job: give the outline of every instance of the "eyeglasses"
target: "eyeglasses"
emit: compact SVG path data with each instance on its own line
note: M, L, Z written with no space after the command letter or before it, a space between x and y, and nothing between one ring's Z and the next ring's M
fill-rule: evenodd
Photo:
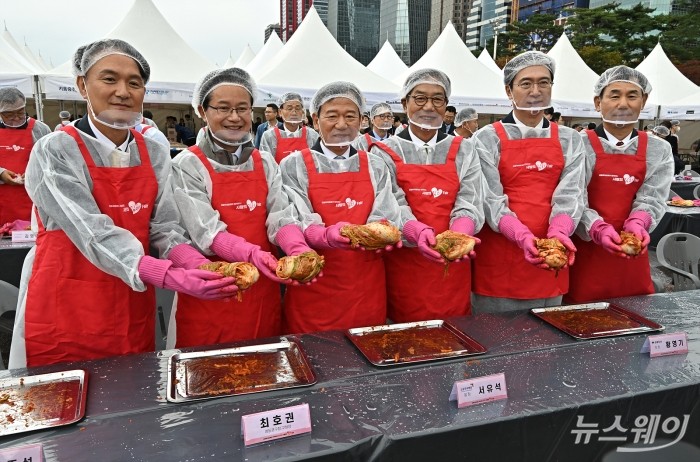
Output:
M393 120L393 114L389 113L384 113L386 114L377 115L373 117L379 118L382 120Z
M280 108L286 111L293 112L301 112L303 111L303 107L301 106L288 106Z
M537 82L527 81L516 84L517 86L526 91L531 89L536 86L540 89L543 90L551 88L553 82L549 80L541 80Z
M17 119L22 118L26 116L26 110L27 109L23 108L18 110L12 111L8 111L0 112L0 116L4 118L11 119Z
M431 102L433 107L437 108L442 107L447 103L447 99L442 96L437 96L429 97L422 95L415 96L411 95L407 95L407 98L413 98L415 104L421 107L426 105L429 99Z
M234 108L224 107L208 106L207 110L208 109L212 109L216 111L220 116L225 117L232 115L234 111L239 117L243 117L251 114L251 107L240 107Z

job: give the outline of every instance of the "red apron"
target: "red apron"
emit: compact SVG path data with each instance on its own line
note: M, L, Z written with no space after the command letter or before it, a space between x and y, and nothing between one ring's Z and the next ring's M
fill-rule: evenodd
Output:
M654 289L650 274L650 267L648 252L633 259L621 258L608 252L602 247L591 241L586 242L574 235L573 241L578 250L575 264L570 271L570 289L566 297L567 302L580 303L617 297L640 295L653 293ZM622 226L629 215L638 190L644 182L646 170L647 133L638 131L639 140L636 155L617 155L606 153L597 135L591 130L587 130L588 137L596 156L596 162L588 188L589 208L596 210L605 222L613 226L618 233L622 231Z
M287 286L284 303L284 331L288 333L304 333L384 324L386 320L386 297L383 260L380 255L372 251L350 250L325 250L320 252L325 258L324 275L311 285ZM326 226L345 221L356 224L365 224L372 210L375 194L370 178L367 152L358 151L360 168L358 172L333 173L318 173L310 150L305 148L302 152L309 178L308 194L314 212L320 214Z
M40 222L35 259L27 292L25 327L27 366L34 366L71 361L95 359L118 355L155 351L155 289L149 285L144 293L135 291L120 279L105 272L90 263L73 244L63 230L47 231ZM151 216L158 190L158 186L147 149L141 134L133 130L142 165L125 168L97 167L82 139L74 127L69 124L61 129L76 140L93 182L92 194L101 212L112 220L116 226L130 231L141 243L147 254L149 247L149 233Z
M307 129L305 125L302 128L300 137L291 137L283 138L279 129L276 125L274 129L275 136L277 140L277 145L276 152L274 153L276 162L279 164L286 157L293 152L303 150L309 148L307 141Z
M178 292L176 319L177 330L176 347L182 347L217 344L279 335L281 323L281 295L279 285L261 274L259 280L249 289L242 293L242 301L204 300ZM221 221L225 223L229 232L244 238L249 242L260 246L263 251L276 252L268 239L266 229L268 186L259 150L252 151L253 170L245 172L215 172L209 160L197 145L188 149L198 157L209 173L212 183L212 207L219 212Z
M388 253L384 256L386 269L388 317L395 322L409 322L465 315L471 312L471 266L469 261L449 265L446 273L445 265L432 262L423 257L417 248L404 247ZM429 165L407 164L394 152L390 149L386 152L395 160L397 181L405 193L408 204L418 220L432 227L436 235L448 229L451 215L460 185L455 164L462 138L453 137L445 164Z
M508 206L537 238L545 238L548 231L552 196L559 182L565 163L556 124L550 124L550 138L529 138L510 140L502 124L496 121L493 125L501 143L501 155L498 168L504 193L508 198ZM474 262L473 292L480 295L500 298L527 299L549 298L562 295L568 291L569 269L562 270L557 273L535 267L525 260L523 250L500 234L495 232L488 226L484 226L478 236L482 242L478 249L478 256Z
M0 166L18 174L24 174L28 163L30 153L34 144L32 132L36 119L28 118L28 126L24 129L8 128L0 128ZM19 219L30 221L32 203L24 186L5 185L0 186L2 197L0 201L0 225Z

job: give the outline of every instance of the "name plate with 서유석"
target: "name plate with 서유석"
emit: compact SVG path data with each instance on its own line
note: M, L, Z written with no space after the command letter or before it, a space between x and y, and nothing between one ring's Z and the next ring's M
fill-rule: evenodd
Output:
M499 400L507 398L507 394L505 377L503 373L470 379L455 382L453 386L449 399L451 401L457 399L458 408L460 408L485 402Z
M43 462L43 451L42 444L31 444L18 447L9 448L0 450L0 462L21 462L25 461L30 462Z
M37 232L29 230L20 230L16 231L11 231L11 238L12 242L35 242L37 238Z
M654 335L649 336L645 341L640 352L643 353L650 352L650 357L667 356L665 355L683 354L688 353L688 343L687 334L684 332L676 332L678 333L673 333Z
M242 429L245 447L247 446L278 439L301 434L311 432L311 424L309 407L306 403L304 404L246 415L242 416Z

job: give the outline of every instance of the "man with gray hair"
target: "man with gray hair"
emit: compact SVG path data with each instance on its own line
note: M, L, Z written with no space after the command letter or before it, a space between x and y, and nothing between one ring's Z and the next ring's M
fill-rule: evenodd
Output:
M470 138L478 129L478 114L476 110L468 107L468 108L461 109L455 118L455 134L466 139Z
M0 225L17 220L30 220L32 203L24 187L24 177L31 150L36 141L51 132L50 128L42 122L30 117L26 113L26 99L23 93L14 87L0 88L0 192L2 199L0 203Z
M386 219L401 230L403 224L398 204L392 192L389 170L383 160L376 155L356 149L350 144L357 138L365 99L354 83L336 82L324 86L312 98L310 110L320 138L310 149L294 152L284 159L280 165L283 183L298 216L298 227L303 230L303 237L310 247L320 252L325 258L323 277L311 286L288 286L284 298L284 333L297 333L385 324L386 319L386 294L383 259L381 254L351 246L350 240L339 232L346 224L362 225ZM287 234L292 228L286 226L277 233L276 240L285 252L299 245L305 246L305 242Z
M580 251L576 264L570 271L570 290L566 297L568 301L579 303L610 298L654 293L647 250L650 240L649 233L658 223L664 214L673 174L673 159L670 145L662 139L634 129L651 90L651 84L641 72L626 66L616 66L602 73L594 88L594 103L597 111L601 113L603 123L594 130L587 130L582 137L586 152L586 188L583 195L585 208L576 232L575 244ZM641 241L641 249L638 255L631 256L623 252L621 233L630 233Z
M60 123L55 126L54 131L58 131L59 130L64 126L69 124L71 115L69 111L63 110L59 112Z
M384 102L380 102L372 106L369 116L372 122L371 129L358 137L353 143L354 147L360 150L368 151L374 143L386 141L392 135L389 131L392 127L394 116L390 105Z
M389 318L396 322L409 322L470 314L471 257L475 255L473 251L445 271L446 262L435 249L437 235L448 230L473 236L482 227L484 220L482 208L483 196L481 171L478 158L471 142L448 134L441 130L451 91L451 81L445 73L436 69L421 69L408 75L401 92L401 101L409 122L408 129L386 140L384 147L376 143L371 150L384 158L392 174L393 189L406 223L403 229L404 239L408 245L385 256ZM417 274L421 283L416 284Z
M559 305L569 286L568 266L573 263L576 250L570 239L581 216L583 206L581 194L584 187L584 151L580 133L567 127L549 122L543 112L550 107L555 68L554 60L541 52L531 51L520 54L506 64L503 71L505 91L513 106L513 111L500 121L482 128L474 137L484 176L485 199L484 208L487 224L479 236L482 240L479 256L474 262L473 299L475 312L493 312ZM568 251L568 261L564 268L554 271L545 264L536 247L536 238L557 238Z

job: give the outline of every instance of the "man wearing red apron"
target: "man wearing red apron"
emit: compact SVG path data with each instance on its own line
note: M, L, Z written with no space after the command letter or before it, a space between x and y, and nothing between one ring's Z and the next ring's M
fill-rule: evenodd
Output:
M17 89L13 87L0 88L0 198L0 225L18 220L30 221L32 203L24 186L24 175L33 145L40 138L50 133L49 127L43 123L26 116L26 101L24 95Z
M385 158L394 179L394 190L402 211L409 219L403 229L406 241L415 246L402 248L385 255L389 319L395 322L410 322L470 314L471 263L468 256L465 260L448 265L432 247L435 243L435 235L449 230L472 235L483 225L481 175L480 163L472 144L441 131L451 86L448 77L439 70L425 69L411 74L404 85L402 102L409 118L409 125L407 129L383 142L375 142L373 152Z
M357 136L364 99L356 86L343 82L335 82L320 89L312 100L312 116L322 138L312 148L291 155L281 163L282 176L299 216L300 226L309 245L325 257L324 276L311 286L288 286L284 297L283 330L290 333L309 332L384 324L386 320L386 295L384 279L384 265L380 254L351 248L349 239L341 236L339 230L346 223L363 224L386 219L399 226L399 208L392 193L388 170L382 160L376 156L355 149L349 145Z
M594 130L587 130L583 139L586 150L587 205L577 231L577 237L574 241L579 251L577 260L570 273L570 290L565 299L571 303L580 303L617 297L648 294L653 292L648 254L649 232L664 214L673 171L673 159L670 146L662 140L637 131L634 126L651 90L651 86L643 74L626 66L616 66L603 73L596 86L594 102L604 121ZM642 242L642 250L639 256L631 257L622 252L620 235L621 231L633 232Z
M504 80L506 92L514 107L513 111L499 122L483 128L476 133L475 140L485 179L485 211L488 224L478 236L482 242L474 264L473 285L473 308L475 312L495 312L558 305L568 289L569 275L568 266L573 263L576 249L570 239L583 210L584 152L580 134L569 128L548 123L542 112L550 105L555 66L552 59L540 52L526 52L511 60L504 69ZM568 250L568 264L557 272L548 269L535 246L535 238L557 238Z
M25 261L9 365L14 368L105 357L154 350L155 303L153 285L207 298L229 298L236 289L233 280L211 272L176 268L170 260L153 258L145 254L151 246L161 254L177 253L178 248L188 248L172 196L170 160L166 148L127 128L139 124L150 69L143 56L128 43L117 40L104 40L85 45L77 51L73 61L78 75L76 84L88 104L88 116L38 141L27 166L27 191L35 203L40 230L36 245Z
M232 68L211 72L197 86L192 105L207 124L207 131L200 143L179 154L174 160L175 197L182 214L184 226L197 247L226 261L246 261L257 267L261 274L257 282L242 294L240 301L206 301L178 293L174 311L175 331L171 322L167 345L181 347L216 344L279 335L281 327L281 296L279 283L292 282L277 278L275 271L277 264L270 238L283 226L294 222L292 207L283 190L278 166L270 154L253 148L251 134L253 97L256 93L253 78L242 69ZM231 136L236 130L241 136Z
M278 102L280 115L284 122L284 132L277 127L267 131L262 136L260 147L261 151L266 151L273 154L278 164L286 157L293 152L310 148L318 140L318 133L313 129L302 125L305 117L305 111L303 103L303 98L297 93L290 92L281 96Z

